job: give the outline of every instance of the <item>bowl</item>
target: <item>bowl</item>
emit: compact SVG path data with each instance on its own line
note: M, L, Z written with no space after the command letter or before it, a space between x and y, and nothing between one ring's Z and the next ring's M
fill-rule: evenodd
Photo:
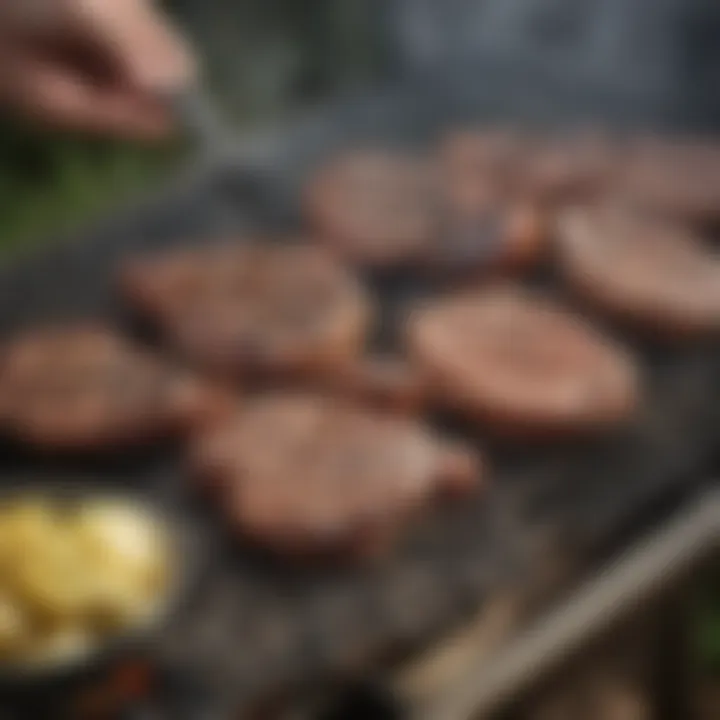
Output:
M29 485L0 490L0 503L26 498L50 499L53 503L70 505L90 501L115 502L136 507L158 523L168 548L168 576L162 595L154 605L146 618L90 645L86 651L75 653L63 659L29 664L8 662L0 663L0 696L49 695L56 690L89 681L128 659L146 655L169 628L191 596L200 567L200 559L195 537L190 523L178 509L170 510L144 497L122 491L82 486L45 486Z

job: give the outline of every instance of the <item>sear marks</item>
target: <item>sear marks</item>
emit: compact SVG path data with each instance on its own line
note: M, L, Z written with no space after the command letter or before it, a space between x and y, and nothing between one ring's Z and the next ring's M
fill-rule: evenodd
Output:
M649 218L637 212L615 207L596 207L567 210L559 221L559 260L562 272L576 292L594 306L616 319L669 338L687 338L713 334L720 330L720 257L709 249L692 232L656 218Z
M351 274L319 249L303 245L241 244L215 247L132 262L123 269L121 280L124 294L135 307L157 324L167 339L189 359L204 369L226 376L265 375L273 377L302 376L331 369L352 359L362 351L371 320L370 302L364 290Z
M432 387L436 401L501 435L522 436L526 439L578 435L616 425L631 417L638 400L638 381L635 366L625 354L580 319L557 307L549 301L518 288L496 287L457 295L419 309L412 317L408 328L410 353Z
M0 429L22 442L41 449L78 451L110 448L118 445L139 444L184 432L221 414L227 402L224 394L166 365L155 357L140 351L101 327L78 326L35 330L12 341L3 348L0 369Z
M211 487L236 531L261 546L284 555L309 558L334 557L365 558L388 550L408 523L444 494L462 495L474 490L480 479L480 459L466 448L441 441L420 424L304 393L268 395L251 400L236 417L199 438L193 453L193 465L199 478Z

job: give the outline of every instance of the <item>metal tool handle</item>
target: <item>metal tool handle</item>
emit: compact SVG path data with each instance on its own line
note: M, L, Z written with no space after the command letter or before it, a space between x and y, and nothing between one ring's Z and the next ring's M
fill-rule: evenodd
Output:
M228 124L222 117L212 100L202 89L193 87L170 94L166 100L183 131L190 139L197 143L202 154L214 156L220 155L231 147L233 143L233 134Z
M466 720L492 711L558 666L587 641L599 635L629 610L675 580L705 553L711 550L720 542L720 491L714 490L648 540L640 544L554 612L542 618L524 635L488 662L485 656L467 664L467 671L444 689L442 694L427 706L414 708L412 716L424 720Z

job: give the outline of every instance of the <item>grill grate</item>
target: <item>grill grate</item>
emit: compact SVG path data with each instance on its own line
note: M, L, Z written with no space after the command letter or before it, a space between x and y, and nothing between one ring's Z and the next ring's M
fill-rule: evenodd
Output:
M634 344L649 373L649 404L631 431L582 446L545 449L490 448L495 487L484 497L458 507L443 508L413 533L404 547L382 567L319 572L290 570L232 545L207 510L197 504L173 449L158 449L116 462L64 468L8 452L3 455L3 476L43 479L81 471L176 504L190 516L208 567L199 594L157 649L164 665L187 668L215 695L239 703L292 688L359 673L370 662L417 643L476 609L487 591L523 569L519 548L528 522L552 523L571 532L577 542L591 547L603 542L667 493L691 490L693 474L703 467L718 439L720 372L717 347L698 348L678 355ZM262 178L251 182L233 167L218 168L98 230L85 240L25 259L0 271L0 333L5 334L31 323L93 314L124 322L109 282L114 264L125 254L193 242L221 233L264 225L289 228L297 221L296 191L309 169L333 147L371 141L423 145L445 127L472 116L533 117L531 104L518 113L518 104L473 103L470 95L452 98L447 88L435 96L427 86L422 94L400 91L354 101L302 123L270 145ZM388 322L382 341L392 340L393 328L412 298L432 290L405 277L370 279L383 298ZM546 122L551 114L540 112L535 116Z

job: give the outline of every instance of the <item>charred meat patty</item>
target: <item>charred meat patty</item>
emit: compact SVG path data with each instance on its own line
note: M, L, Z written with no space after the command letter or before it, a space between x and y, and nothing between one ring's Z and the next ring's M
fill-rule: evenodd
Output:
M304 200L306 214L313 232L327 247L344 259L365 267L389 267L421 261L437 233L437 198L436 177L429 163L405 154L368 150L351 152L339 156L321 168L309 181Z
M639 208L700 225L714 225L720 221L720 144L708 141L664 138L637 139L627 159L625 170L621 176L618 191Z
M371 304L364 290L351 273L318 248L305 245L256 244L223 245L130 262L123 269L121 279L124 294L135 307L158 326L165 337L189 359L204 369L229 376L264 375L284 377L322 372L348 361L361 352L371 320Z
M638 401L638 380L634 364L625 353L579 318L541 297L518 288L504 286L459 294L430 304L413 313L408 330L411 355L427 379L437 402L499 434L533 437L574 435L624 422L632 413Z
M714 334L720 330L720 257L690 231L674 224L629 210L611 207L569 209L561 218L558 244L560 265L565 278L575 291L595 307L610 314L615 319L669 338L684 338Z
M41 449L82 451L144 442L181 433L212 419L222 410L225 396L205 383L170 367L157 358L132 346L109 330L100 327L75 326L34 330L8 342L0 353L0 429L20 441Z
M458 495L473 491L480 479L481 470L478 456L464 447L441 440L419 423L305 393L265 395L247 403L234 418L199 437L193 453L193 466L202 483L210 485L236 532L264 547L284 555L314 557L323 556L362 557L388 550L410 520L444 494Z

